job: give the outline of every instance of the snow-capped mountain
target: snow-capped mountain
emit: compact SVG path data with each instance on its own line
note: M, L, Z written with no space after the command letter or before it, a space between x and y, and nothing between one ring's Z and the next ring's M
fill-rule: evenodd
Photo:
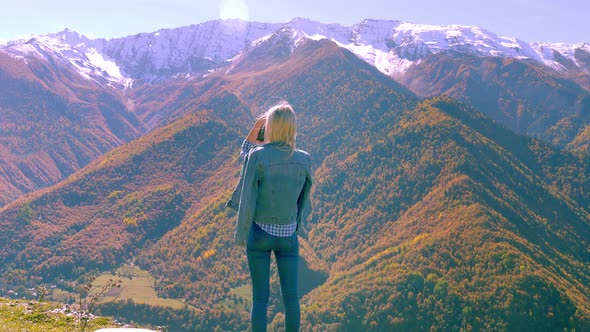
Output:
M115 39L91 39L67 29L58 33L10 42L0 50L24 59L26 55L45 56L52 52L69 62L88 78L99 76L124 85L129 84L129 79L141 79L150 81L177 75L202 74L221 66L247 48L283 28L298 30L297 38L328 39L349 50L388 75L402 74L413 64L432 54L447 50L453 50L478 56L493 56L533 60L561 71L574 70L589 71L590 45L586 43L572 44L528 43L513 37L500 36L476 26L449 25L445 26L418 24L397 21L377 20L366 20L354 25L326 24L301 18L285 23L262 23L237 20L219 20L173 29L167 29Z
M77 69L81 75L89 79L99 77L103 77L115 82L125 82L126 78L121 74L119 66L105 55L102 51L104 40L100 39L91 39L71 30L67 29L58 33L41 36L34 36L26 40L19 40L10 42L4 47L0 49L8 53L14 57L19 58L26 62L28 57L47 58L56 58L62 61L69 62L71 66Z
M86 77L96 79L100 77L125 86L135 79L151 81L174 76L202 75L225 64L241 52L286 27L296 31L295 38L328 39L351 51L386 74L394 76L402 74L412 65L431 55L448 49L477 56L492 56L533 60L561 71L578 70L590 72L590 45L586 43L575 44L528 43L513 37L499 36L480 27L455 25L440 26L385 20L366 20L354 25L326 24L301 18L297 18L285 23L264 23L235 20L217 20L189 26L162 30L113 39L91 39L67 29L59 33L33 37L27 40L12 41L0 48L4 52L24 59L28 56L46 57L51 53L72 65Z
M353 36L350 43L342 45L374 65L383 72L389 74L402 73L411 65L423 59L430 54L434 54L448 50L452 50L477 56L494 56L507 58L530 59L559 70L567 69L556 59L555 52L559 53L579 67L585 65L587 71L588 63L580 64L574 54L577 49L590 55L590 44L564 44L536 43L530 44L514 37L499 36L480 27L474 26L448 25L444 26L407 23L408 22L390 22L365 20L354 28Z

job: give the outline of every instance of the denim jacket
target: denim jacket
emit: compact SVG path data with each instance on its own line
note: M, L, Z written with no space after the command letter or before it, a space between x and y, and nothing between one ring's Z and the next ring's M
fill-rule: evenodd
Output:
M239 244L244 244L253 221L269 224L287 224L296 223L299 227L310 210L309 195L312 182L312 178L309 153L301 150L289 151L281 150L281 143L268 143L251 150L245 160L239 182L227 206L238 210L238 215L235 234L235 241Z

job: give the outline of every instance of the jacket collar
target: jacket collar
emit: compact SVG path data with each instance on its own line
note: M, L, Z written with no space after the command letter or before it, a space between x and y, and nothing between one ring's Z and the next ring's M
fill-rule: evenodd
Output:
M266 143L261 146L268 147L273 147L284 146L288 145L284 142L269 142L271 143Z

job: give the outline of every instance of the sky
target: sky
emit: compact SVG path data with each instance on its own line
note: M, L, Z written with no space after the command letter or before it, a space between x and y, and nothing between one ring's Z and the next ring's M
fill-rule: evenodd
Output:
M573 43L590 42L590 1L585 0L407 0L186 0L15 0L5 2L0 10L0 43L16 39L25 38L33 34L41 35L58 32L68 28L91 38L115 38L163 29L180 27L218 19L239 18L250 21L275 23L287 22L296 17L304 17L324 23L339 23L343 25L354 25L365 19L382 19L434 25L475 25L502 36L515 37L527 42L554 42Z

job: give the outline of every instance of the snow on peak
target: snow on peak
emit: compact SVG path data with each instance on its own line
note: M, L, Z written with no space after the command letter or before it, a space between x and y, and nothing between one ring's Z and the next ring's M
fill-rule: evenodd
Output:
M128 80L114 61L105 54L102 51L104 41L99 39L95 40L87 37L69 29L66 29L57 33L45 35L33 35L27 40L16 41L8 44L5 49L12 56L26 61L27 57L45 58L52 56L64 62L68 63L84 77L91 80L99 80L104 77L110 82L128 85Z
M226 73L231 73L238 64L249 55L254 54L257 58L261 53L268 54L272 53L286 55L285 48L289 49L289 54L293 53L296 47L306 40L311 39L306 33L291 27L285 26L271 34L262 37L251 42L249 46L240 51L237 55L236 55L227 61L232 64L227 68ZM321 39L326 38L322 36ZM276 45L279 47L275 49Z
M531 46L537 53L542 60L541 62L548 66L561 70L567 70L568 65L584 69L588 71L588 65L590 64L584 62L584 58L588 59L590 56L590 44L586 43L569 44L563 43L532 43ZM581 54L587 55L585 57Z
M112 81L123 82L125 77L149 80L208 71L222 66L245 50L260 45L277 34L288 34L294 48L304 39L328 39L347 49L388 75L403 73L408 68L431 54L452 50L477 56L492 56L523 59L531 59L552 67L563 70L584 66L587 57L579 53L590 54L590 46L586 44L527 43L514 37L499 36L478 26L418 24L393 20L380 20L368 19L350 26L333 23L326 24L304 18L295 18L285 23L271 23L249 22L237 19L218 20L172 29L164 29L151 33L143 33L116 39L92 39L69 29L45 36L36 36L28 41L11 42L1 48L19 56L31 55L44 56L49 49L68 61L85 76L101 75Z
M91 41L92 39L85 36L79 33L68 28L67 28L62 31L52 34L48 34L47 36L61 41L66 44L73 46L78 45L85 44Z
M283 27L273 34L262 38L258 40L251 43L252 47L258 45L262 42L267 41L273 39L281 40L282 41L287 40L291 47L291 52L293 52L294 48L303 40L310 37L306 33L296 29L288 27Z
M524 42L512 37L499 36L480 27L474 26L449 25L441 26L403 23L396 30L394 36L394 40L403 44L405 38L414 38L419 42L426 44L431 52L436 53L445 50L453 49L478 55L487 56L501 56L519 58L528 58L536 56L529 46Z
M395 21L384 21L366 20L353 28L351 43L347 47L386 73L403 72L407 67L431 54L447 50L453 50L479 56L497 56L517 58L529 58L540 60L538 55L527 43L512 37L499 36L480 27L474 26L450 25L432 25Z
M390 75L402 73L411 65L420 61L430 54L435 54L443 51L450 50L477 56L492 56L522 59L531 59L559 70L566 68L554 59L555 50L563 57L570 60L578 67L583 65L574 60L576 51L590 53L588 44L530 44L515 37L501 36L477 26L451 25L433 25L387 20L365 20L349 28L348 33L340 31L336 34L326 34L326 38L336 41L339 45L348 49L383 72Z

